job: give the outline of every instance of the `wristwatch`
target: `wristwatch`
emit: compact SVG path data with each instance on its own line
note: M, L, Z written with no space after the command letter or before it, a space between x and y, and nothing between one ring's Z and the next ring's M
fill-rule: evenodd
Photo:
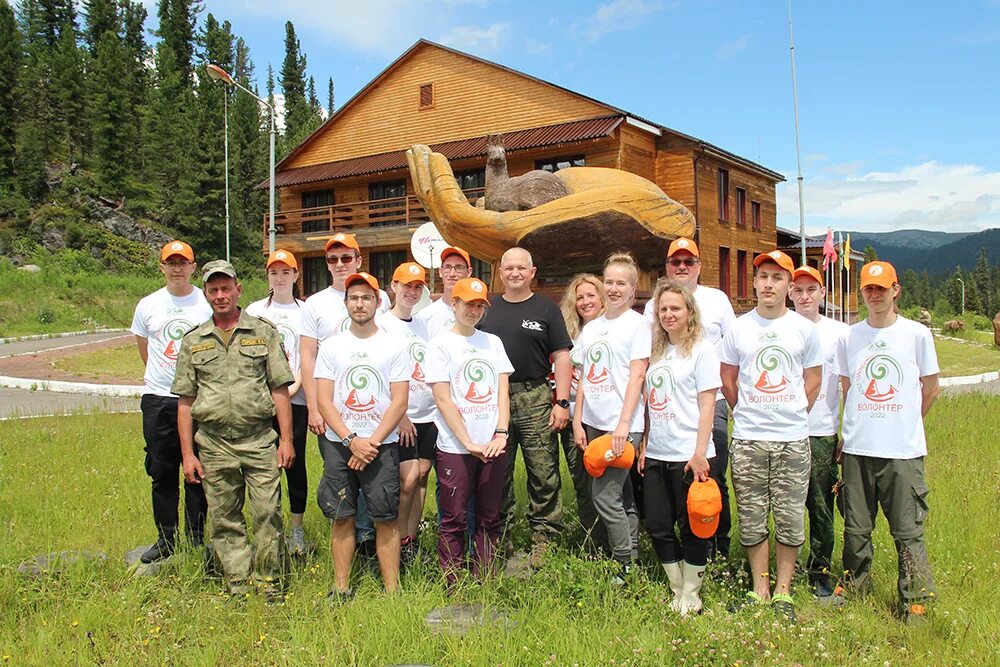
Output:
M353 439L358 435L353 432L345 436L342 440L342 445L349 448Z
M509 436L509 431L506 429L495 429L494 434L496 435L500 435Z
M555 401L555 405L562 408L567 409L569 408L570 404L569 400L567 399L560 399Z

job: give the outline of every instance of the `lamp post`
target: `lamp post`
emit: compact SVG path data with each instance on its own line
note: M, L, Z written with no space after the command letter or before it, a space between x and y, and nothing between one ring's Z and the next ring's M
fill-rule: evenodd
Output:
M965 287L963 278L956 277L956 280L960 283L961 289L961 310L960 315L964 314L965 298Z
M232 85L248 94L266 107L270 113L270 144L269 167L269 224L268 228L269 238L269 252L275 252L275 237L276 231L274 219L275 215L275 151L276 115L273 106L236 81L223 69L217 65L208 63L205 67L209 77L216 81L222 81L228 85Z

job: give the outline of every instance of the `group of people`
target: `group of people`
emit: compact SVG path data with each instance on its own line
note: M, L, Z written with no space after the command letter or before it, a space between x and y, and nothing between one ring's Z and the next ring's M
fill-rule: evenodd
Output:
M640 526L645 528L675 596L670 607L684 615L702 610L700 592L708 560L730 558L729 468L752 585L734 609L769 605L781 620L796 622L791 582L809 516L808 579L814 595L823 604L842 605L847 594L869 590L874 519L881 504L898 551L901 612L908 622L921 622L935 593L922 533L927 510L923 421L938 392L936 355L929 330L900 316L894 304L901 288L892 265L876 261L862 266L860 288L868 318L850 327L819 314L825 293L822 274L775 249L754 259L755 308L738 318L724 292L699 284L701 261L695 240L676 238L666 251L666 277L657 282L643 314L634 309L640 270L628 252L611 253L601 275L575 275L559 304L531 291L536 269L527 250L512 247L499 262L503 293L489 296L487 284L471 276L471 257L459 246L441 253L442 298L415 312L427 286L425 269L409 261L396 268L387 294L361 266L362 252L353 234L331 236L324 249L332 284L303 302L296 297L298 266L293 253L279 249L266 260L270 296L240 310L241 285L228 261L206 263L200 292L189 282L196 266L190 245L171 241L160 252L166 287L140 301L132 328L146 367L143 425L158 541L140 558L150 563L172 555L178 540L178 470L184 469L187 539L202 544L206 513L211 516L212 542L231 592L240 594L256 581L270 595L281 596L284 539L279 470L286 472L291 512L288 551L305 554L306 432L316 433L324 466L316 491L319 508L330 521L335 600L351 598L350 571L356 552L376 557L387 592L398 589L400 567L414 560L431 468L437 478L438 558L449 586L470 566L472 577L489 576L501 557L513 555L514 463L520 449L526 470L531 566L538 566L565 527L560 492L560 450L565 455L588 544L619 563L615 583L624 584L638 557ZM721 502L714 536L692 524L688 514L689 489L712 480ZM592 475L583 461L587 447L610 439L605 461L635 451L634 466L609 465ZM845 524L842 578L833 570L834 496L839 493ZM248 494L256 549L248 546L241 510ZM769 522L774 524L776 576L771 588Z

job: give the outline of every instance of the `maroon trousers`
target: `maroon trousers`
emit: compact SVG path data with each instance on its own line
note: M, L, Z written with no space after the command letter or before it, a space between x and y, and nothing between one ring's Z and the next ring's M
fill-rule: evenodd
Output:
M500 513L503 497L508 452L485 463L472 455L454 454L437 450L435 463L441 518L438 549L440 563L449 584L458 580L458 573L463 569L467 528L467 508L471 499L475 499L475 526L473 543L475 552L472 556L472 574L477 577L489 574L499 540L501 528Z

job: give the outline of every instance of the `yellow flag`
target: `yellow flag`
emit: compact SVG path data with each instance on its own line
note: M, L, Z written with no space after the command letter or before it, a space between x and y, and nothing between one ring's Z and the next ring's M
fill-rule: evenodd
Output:
M850 233L848 233L846 242L844 248L843 253L843 257L844 265L846 269L850 269L850 260L851 248Z

